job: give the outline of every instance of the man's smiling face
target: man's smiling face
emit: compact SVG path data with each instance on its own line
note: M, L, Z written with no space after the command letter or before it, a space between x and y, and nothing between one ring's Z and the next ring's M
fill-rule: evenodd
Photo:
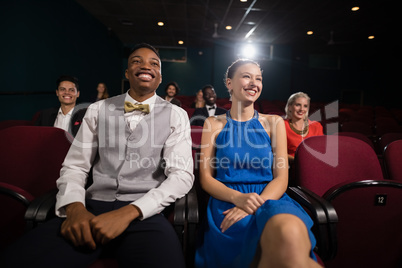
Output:
M130 84L130 88L137 97L148 97L152 96L158 87L162 80L161 69L161 63L159 58L151 49L143 47L136 50L129 56L128 61L128 67L125 73L126 78L129 79Z
M68 105L75 104L77 99L79 96L79 92L76 87L76 86L73 82L67 81L61 81L59 85L57 90L56 91L56 95L57 95L60 102L62 104Z

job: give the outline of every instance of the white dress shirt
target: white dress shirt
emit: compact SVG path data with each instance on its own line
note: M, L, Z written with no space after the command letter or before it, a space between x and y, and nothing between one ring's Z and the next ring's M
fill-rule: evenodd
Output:
M58 111L58 113L54 123L54 127L60 128L68 132L69 130L69 129L71 118L74 108L69 111L65 116L63 113L61 107L60 107Z
M163 156L166 163L164 172L167 178L156 188L150 190L144 195L131 203L140 209L142 214L142 220L150 217L162 211L166 205L183 196L191 189L194 180L193 169L193 163L191 151L191 145L190 126L187 113L182 109L176 105L172 105L170 135L164 144L169 147L169 154L165 152ZM65 206L74 202L80 202L85 205L85 187L89 171L98 152L98 146L99 142L97 132L99 110L105 99L101 101L91 104L88 108L77 136L80 136L79 140L75 139L64 161L57 184L59 191L57 195L56 214L60 217L65 217ZM140 111L134 111L124 114L124 120L131 130L134 130L145 114ZM150 105L150 112L155 107L156 94L150 98L140 103ZM139 103L130 96L127 91L125 100L134 103ZM186 159L186 161L177 161L177 159Z
M216 109L216 105L211 106L209 105L205 105L206 108L208 112L209 116L214 116L215 114Z

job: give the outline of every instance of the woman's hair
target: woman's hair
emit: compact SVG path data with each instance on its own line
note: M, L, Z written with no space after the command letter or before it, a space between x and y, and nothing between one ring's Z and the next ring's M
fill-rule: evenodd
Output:
M108 88L107 87L105 83L104 82L100 82L99 84L98 82L98 85L101 84L104 86L104 91L102 97L102 99L105 99L109 98Z
M302 92L298 92L293 94L289 97L289 98L285 107L286 119L287 117L287 119L291 117L291 113L289 110L289 106L292 106L297 99L301 97L306 98L308 103L308 106L310 106L310 98L306 93ZM309 111L307 110L306 116L306 120L307 120Z
M257 65L261 70L259 63L253 60L247 59L239 59L235 61L228 67L228 68L225 74L225 79L224 81L226 85L226 79L228 78L232 79L235 73L240 66L251 63ZM262 73L262 70L261 71Z
M260 69L262 74L262 70L258 62L248 59L239 59L235 61L227 68L227 70L225 74L224 81L225 85L228 78L232 79L233 78L235 73L239 67L244 65L247 64L254 64L258 66ZM231 95L231 92L228 93Z
M170 82L166 85L165 90L166 93L168 91L166 90L170 87L169 86L173 85L175 87L176 91L175 96L179 93L180 89L177 83L173 81L171 82Z

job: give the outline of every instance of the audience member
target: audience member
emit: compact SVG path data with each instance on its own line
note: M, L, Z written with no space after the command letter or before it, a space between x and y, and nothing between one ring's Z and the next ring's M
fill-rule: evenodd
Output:
M211 195L207 208L207 221L205 225L203 241L196 250L195 267L321 267L314 260L315 239L310 229L314 223L301 206L286 194L288 182L286 135L283 119L276 115L259 114L253 107L262 92L262 72L258 63L250 60L238 60L228 67L226 75L226 86L231 93L232 101L231 109L225 115L210 117L205 121L201 145L200 183L204 190Z
M101 82L102 83L98 83L97 90L97 94L96 101L97 101L109 98L109 95L107 87L105 83Z
M184 267L184 259L179 241L173 227L161 212L167 206L186 194L192 186L194 178L191 157L191 141L189 120L184 110L164 100L154 93L161 82L161 63L159 55L155 48L147 44L139 44L132 49L125 74L131 86L127 93L91 104L81 127L63 164L57 184L59 191L57 195L56 210L57 217L44 223L24 236L4 253L5 267L87 267L102 254L116 258L120 267ZM91 167L94 180L89 188L85 188Z
M310 98L307 94L302 92L298 92L290 96L287 102L285 109L286 115L285 122L287 137L288 156L290 162L293 162L296 150L300 143L305 139L309 137L314 136L323 135L323 129L322 125L318 122L309 120L308 117L310 105Z
M190 108L201 108L205 107L205 99L204 101L202 90L200 89L201 90L197 91L195 100L194 101L191 105Z
M201 108L196 108L191 118L191 125L199 126L203 126L205 119L209 117L210 116L220 115L226 113L226 109L219 107L217 107L216 102L217 95L212 85L207 85L202 88L203 97L205 102L205 106Z
M181 101L174 97L179 93L180 89L177 83L175 82L171 82L167 84L165 88L165 94L166 92L165 100L166 100L180 107L181 107Z
M78 79L72 76L63 75L58 78L56 82L57 87L56 91L56 95L60 103L60 107L56 108L52 108L41 111L36 121L35 120L35 125L40 126L52 126L57 127L63 129L71 134L75 136L79 129L86 111L86 109L75 109L76 105L76 101L80 94L78 82Z

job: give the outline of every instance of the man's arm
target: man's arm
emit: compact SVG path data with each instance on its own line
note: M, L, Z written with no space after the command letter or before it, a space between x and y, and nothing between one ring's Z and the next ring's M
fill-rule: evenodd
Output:
M56 215L60 217L66 217L65 206L75 202L79 202L85 205L85 187L89 171L97 152L98 141L97 140L97 124L99 107L99 103L94 103L87 110L87 112L83 119L81 126L69 150L63 163L59 178L56 183L59 190L57 195L56 210Z
M145 219L159 213L167 206L172 203L177 199L182 197L189 192L193 184L194 179L193 170L193 162L191 148L191 132L188 117L186 112L173 104L172 108L171 119L172 125L171 127L172 131L165 144L163 152L163 157L166 163L165 168L165 175L168 177L156 188L152 189L142 197L132 203L134 205L139 208L142 214L141 219Z

